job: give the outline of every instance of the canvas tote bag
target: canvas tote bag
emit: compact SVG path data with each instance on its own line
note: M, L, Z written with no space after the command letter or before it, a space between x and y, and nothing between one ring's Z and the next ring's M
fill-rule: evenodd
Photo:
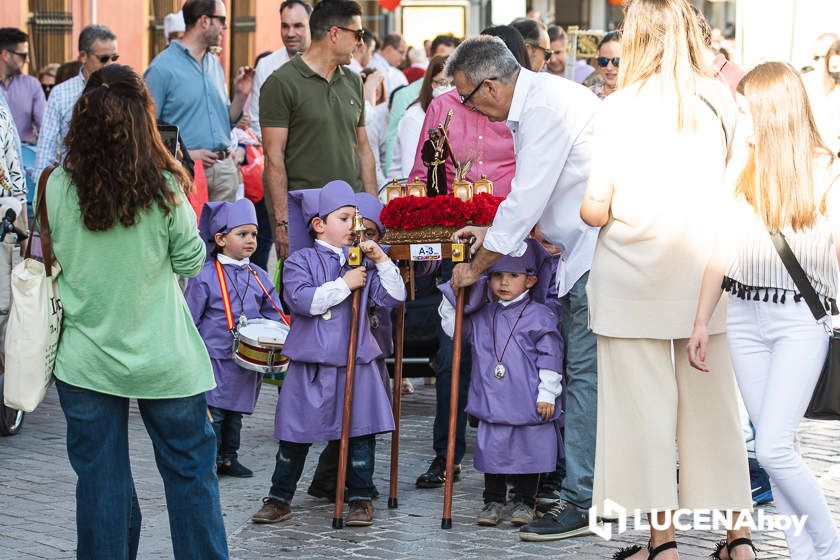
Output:
M47 265L53 262L51 239L46 204L46 183L53 168L47 168L40 176L37 194L36 216L40 229L43 263L31 257L31 242L27 245L26 258L13 269L11 283L12 300L5 339L5 365L4 402L9 408L31 412L40 404L53 380L53 372L63 316L57 278L60 272L59 264Z

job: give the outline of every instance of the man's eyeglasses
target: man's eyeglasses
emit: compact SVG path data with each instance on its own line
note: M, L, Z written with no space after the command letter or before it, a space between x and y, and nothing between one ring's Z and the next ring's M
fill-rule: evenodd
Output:
M225 27L226 25L226 16L214 15L215 14L210 14L206 16L211 19L214 19L219 21L221 27Z
M358 42L362 41L364 36L364 29L353 29L335 25L331 27L335 27L341 30L349 32L354 34L354 37L357 43Z
M477 86L466 96L459 96L460 98L461 104L466 105L469 100L473 97L484 84L488 80L497 80L497 77L491 77L493 78L488 78L481 80ZM475 110L475 107L471 107L471 110Z
M8 53L9 52L20 57L24 62L28 59L29 53L27 52L18 52L13 50L7 49L6 49Z
M109 55L91 55L95 58L102 64L104 65L109 62L115 62L119 59L120 55L116 54Z
M615 57L611 58L607 57L599 57L595 59L599 67L606 68L611 61L614 67L619 67L620 57Z

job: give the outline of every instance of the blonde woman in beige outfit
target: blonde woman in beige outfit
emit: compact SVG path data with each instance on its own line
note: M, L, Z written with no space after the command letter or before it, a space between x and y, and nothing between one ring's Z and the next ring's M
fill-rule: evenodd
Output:
M752 509L746 452L740 431L736 389L725 341L723 308L711 320L708 359L711 372L703 375L690 367L684 348L690 335L704 268L713 248L715 215L724 194L724 172L737 112L730 93L705 67L696 19L686 0L632 0L626 7L618 91L606 99L595 125L590 179L581 212L584 222L601 228L589 280L590 326L598 338L598 418L593 505L601 511L606 498L628 509L648 512L660 527L667 524L668 512L681 508L743 511ZM652 530L648 549L635 546L617 553L615 558L672 560L678 558L672 524L663 530ZM722 558L747 559L755 557L750 546L738 546ZM729 531L728 541L749 536L746 531Z

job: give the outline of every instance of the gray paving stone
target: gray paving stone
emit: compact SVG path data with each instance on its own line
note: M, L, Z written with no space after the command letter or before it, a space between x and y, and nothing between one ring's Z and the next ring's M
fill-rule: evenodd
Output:
M464 479L455 485L452 531L440 530L443 490L415 490L413 480L425 470L432 455L431 427L434 410L434 389L416 381L416 393L404 398L400 460L399 509L386 508L389 482L390 435L378 437L375 482L384 496L375 502L375 526L337 531L331 528L333 506L305 494L322 445L313 445L293 505L294 516L289 522L271 526L250 524L250 518L269 489L276 448L272 429L277 392L266 385L254 415L244 419L240 460L256 472L251 479L222 478L220 488L231 559L278 558L362 558L395 560L567 558L576 560L605 559L621 546L647 541L644 532L630 531L610 541L587 537L547 543L525 543L519 539L514 528L505 523L498 528L480 528L472 521L481 504L483 477L471 467L471 445L464 461ZM75 543L75 476L68 463L65 446L65 424L53 389L41 407L27 418L21 435L0 439L0 559L73 558ZM140 559L172 558L163 487L155 465L151 444L134 404L130 410L129 434L133 472L143 514ZM837 453L840 426L829 422L805 422L799 434L804 457L819 479L836 519L840 518L840 464ZM721 535L693 531L679 536L681 557L688 559L706 558ZM755 534L763 559L789 558L781 533Z

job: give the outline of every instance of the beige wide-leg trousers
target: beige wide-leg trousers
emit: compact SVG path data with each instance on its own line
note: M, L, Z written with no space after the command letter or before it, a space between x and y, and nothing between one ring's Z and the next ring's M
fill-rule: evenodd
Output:
M702 373L690 366L686 350L687 340L628 339L597 336L598 369L598 416L593 498L593 505L603 514L603 499L610 499L628 510L659 511L680 509L752 510L752 505L745 444L740 429L736 388L725 335L710 336L707 357L710 373ZM676 479L679 453L679 485Z

